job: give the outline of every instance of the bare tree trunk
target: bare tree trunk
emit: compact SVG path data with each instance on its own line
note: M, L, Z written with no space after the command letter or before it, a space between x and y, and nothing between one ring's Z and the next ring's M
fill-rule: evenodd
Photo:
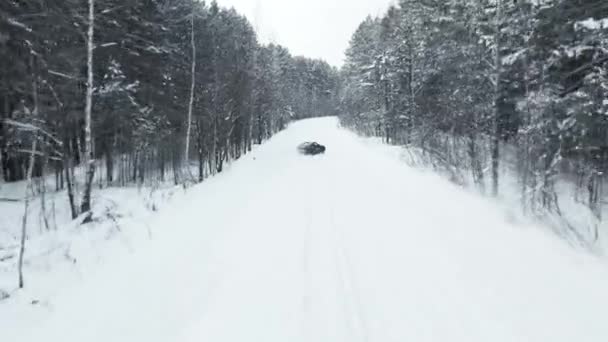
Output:
M213 170L213 174L216 174L218 158L217 159L218 141L217 122L217 118L213 118L213 137L212 144L211 159L213 163L212 168Z
M18 277L19 287L21 290L24 286L23 267L23 263L25 250L25 246L27 231L27 218L29 209L30 197L30 193L32 193L32 177L34 166L36 149L37 147L37 136L33 136L32 149L30 154L29 163L27 174L27 184L25 192L24 205L24 213L22 221L22 226L20 244L18 264Z
M468 152L470 160L472 172L473 177L474 181L481 193L485 193L485 185L483 172L479 155L477 149L475 136L473 131L470 131L468 138Z
M60 189L59 178L59 172L57 167L54 168L55 184L55 190L57 193Z
M525 215L528 210L528 190L529 176L531 168L530 161L530 154L528 138L528 133L526 132L525 139L523 143L522 152L523 157L519 158L520 162L521 184L521 199L522 211Z
M491 166L492 164L492 194L494 197L498 196L499 190L499 169L500 147L500 139L496 131L492 139L492 152L491 157L492 161Z
M146 152L142 152L141 155L138 170L139 177L139 181L140 185L143 185L145 181L145 171L147 158L147 154Z
M601 178L601 173L594 167L588 179L587 185L588 195L588 203L589 207L594 215L601 221L601 192L600 190L602 181Z
M114 182L114 164L113 151L109 150L109 147L106 153L106 182L107 186L112 186Z
M73 171L71 156L68 151L65 157L64 162L65 180L67 185L68 195L69 202L71 211L72 219L76 219L78 215L78 210L75 201L75 194L73 180L74 176Z
M122 155L121 160L121 186L125 187L128 182L128 174L130 158L130 154L124 154Z
M165 164L166 152L164 148L160 146L159 157L160 179L161 182L165 182Z
M81 209L81 213L90 213L91 206L91 197L93 178L94 180L95 169L92 139L92 111L94 84L93 65L94 41L95 7L95 0L89 0L89 17L87 39L87 87L86 96L85 119L85 135L84 164L86 168L85 184ZM84 223L90 221L91 215L89 214Z
M5 178L4 170L3 151L3 146L4 144L2 140L0 140L0 182L4 182L8 180L6 179ZM2 129L0 127L0 135L3 135Z
M137 172L139 163L140 155L139 157L139 152L135 152L135 154L132 158L132 163L130 173L131 171L131 181L132 183L136 183L137 181Z
M187 123L186 142L184 158L184 162L189 174L189 153L191 137L192 124L192 120L194 100L194 94L196 83L196 57L197 59L195 36L195 2L193 2L193 6L191 16L191 48L192 52L191 71L191 80L190 97L189 101Z
M250 152L252 151L253 131L254 123L254 115L252 114L251 113L248 124L247 141L247 151Z
M522 213L527 214L529 209L533 210L532 200L529 195L529 187L530 179L534 178L533 172L534 168L533 166L531 144L531 134L528 128L524 134L522 151L524 155L520 158L522 167L521 170L522 174L521 187L521 195ZM526 101L526 107L523 112L524 118L523 123L526 128L530 127L532 121L529 101ZM530 82L529 71L524 72L525 99L528 99L530 92ZM530 63L527 54L524 54L524 70L530 70ZM529 48L529 39L526 42L526 47Z
M46 179L44 174L44 170L46 166L48 163L48 157L44 156L44 163L42 169L42 175L40 178L40 191L41 209L41 213L45 228L48 232L50 230L50 226L47 213L46 202L46 193L47 189L46 184Z
M204 145L203 132L204 128L203 127L202 120L198 120L198 130L197 128L198 134L197 144L198 154L198 174L199 172L198 178L199 182L203 182L204 180L204 165L205 149Z
M7 151L7 143L8 143L4 125L0 126L0 178L4 181L10 181L9 176L7 172L6 163L8 158ZM10 109L9 98L8 94L3 94L4 99L3 101L4 105L0 114L0 119L6 118L10 118Z
M171 160L172 164L173 174L174 185L178 185L180 182L179 168L178 163L178 159L175 154L178 153L175 149L172 149L171 154Z
M501 71L502 67L500 39L501 32L500 28L501 24L502 8L502 0L497 0L497 10L495 20L495 57L494 66L495 70L494 97L494 114L493 121L494 125L493 130L491 159L492 173L492 195L496 197L499 192L499 169L500 147L500 122L499 117L500 113L499 109L500 97L500 93Z
M258 115L257 120L257 144L260 146L263 140L263 127L264 123L260 112Z

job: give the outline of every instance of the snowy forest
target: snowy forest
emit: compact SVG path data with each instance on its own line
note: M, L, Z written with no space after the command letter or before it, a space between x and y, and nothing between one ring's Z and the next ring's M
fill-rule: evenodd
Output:
M225 163L238 158L286 126L289 121L314 116L335 114L334 95L338 85L337 70L323 61L291 56L287 49L276 44L263 45L258 42L253 26L233 9L220 8L215 2L207 3L191 0L139 1L109 0L71 1L21 1L9 0L0 2L0 139L2 179L7 182L14 182L51 173L55 174L54 190L67 188L74 218L90 209L90 194L93 184L101 187L173 181L177 184L203 180L209 175L221 172Z
M606 186L608 167L608 0L0 0L0 341L128 342L260 341L597 342L607 342L608 232Z
M402 0L381 18L368 17L360 26L351 40L342 74L341 117L344 124L362 133L381 137L388 143L408 146L417 152L417 162L432 165L457 183L471 185L491 196L502 196L501 190L516 191L522 210L538 217L552 212L564 218L567 228L580 242L592 244L597 239L599 223L587 234L588 227L574 227L559 204L572 198L586 205L601 223L602 218L603 186L608 165L608 2L596 0L507 0L503 1L481 0Z

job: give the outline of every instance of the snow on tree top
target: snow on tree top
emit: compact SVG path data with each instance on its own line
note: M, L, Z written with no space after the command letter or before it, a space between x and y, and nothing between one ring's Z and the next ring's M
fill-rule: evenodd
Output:
M588 18L588 19L576 23L575 27L578 29L585 28L583 29L595 30L608 28L608 18L606 18L598 20L592 18Z

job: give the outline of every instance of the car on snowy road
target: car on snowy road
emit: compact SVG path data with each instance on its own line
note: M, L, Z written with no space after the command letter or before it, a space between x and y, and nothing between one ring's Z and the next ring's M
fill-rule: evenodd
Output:
M325 153L326 149L326 147L316 142L304 142L298 146L298 151L303 154L306 155L316 155Z

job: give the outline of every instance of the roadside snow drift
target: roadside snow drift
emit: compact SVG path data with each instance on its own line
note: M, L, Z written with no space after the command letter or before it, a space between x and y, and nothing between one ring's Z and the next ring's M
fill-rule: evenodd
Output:
M236 163L225 173L193 189L164 208L150 225L154 240L127 257L111 258L99 269L88 274L83 283L63 290L29 319L5 324L14 306L0 306L0 341L108 342L113 341L308 342L487 341L608 342L608 267L603 261L575 251L540 228L510 224L505 214L496 206L455 187L437 177L408 168L398 157L399 151L340 129L335 118L300 121ZM328 146L327 154L311 157L301 155L295 150L299 142L319 140Z

